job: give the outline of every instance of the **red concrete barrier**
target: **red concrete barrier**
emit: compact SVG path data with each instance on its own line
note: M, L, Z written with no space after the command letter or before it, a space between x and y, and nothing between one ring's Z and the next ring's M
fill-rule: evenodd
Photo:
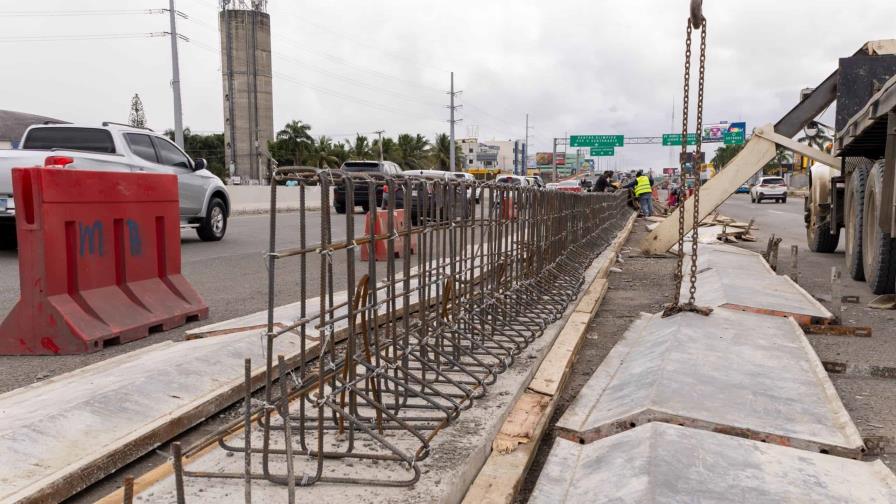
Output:
M156 330L167 330L208 316L208 307L181 274L179 209L177 178L172 175L89 171L42 168L15 168L12 173L17 214L16 218L21 295L18 302L0 326L0 354L12 355L84 353L142 338Z
M369 237L371 232L371 213L374 212L374 235L379 235L389 233L388 220L389 210L372 210L365 215L365 229L364 233L365 237ZM404 249L404 240L409 238L411 253L415 253L417 245L417 239L416 235L410 235L409 237L405 236L394 238L394 257L403 257ZM388 238L382 238L374 241L374 252L376 261L386 261L388 258L388 247L387 249ZM397 233L405 229L405 209L398 209L394 211L393 224L393 229ZM361 256L361 261L368 261L370 250L370 244L365 244L360 246Z

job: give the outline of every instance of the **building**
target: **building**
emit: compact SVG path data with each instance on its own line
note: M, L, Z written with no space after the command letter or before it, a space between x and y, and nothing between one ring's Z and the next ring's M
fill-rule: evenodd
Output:
M224 0L219 15L219 25L221 36L224 101L225 155L232 181L242 183L258 183L267 179L267 160L255 146L266 149L268 142L274 138L273 115L270 17L264 10L267 2L255 0L249 4L244 0Z
M43 116L20 112L4 110L0 110L0 149L8 149L17 148L25 131L29 126L37 124L54 123L67 123L65 121Z
M458 140L463 156L463 169L469 169L474 168L499 169L503 172L513 173L517 164L522 158L522 149L524 142L510 140L502 141L498 140L480 141L476 138L467 138Z

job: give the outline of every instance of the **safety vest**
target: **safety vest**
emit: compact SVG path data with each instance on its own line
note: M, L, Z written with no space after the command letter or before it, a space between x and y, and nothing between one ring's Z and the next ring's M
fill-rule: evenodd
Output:
M647 176L640 176L636 178L637 183L634 188L634 192L635 196L640 196L640 195L652 192L652 191L649 179Z

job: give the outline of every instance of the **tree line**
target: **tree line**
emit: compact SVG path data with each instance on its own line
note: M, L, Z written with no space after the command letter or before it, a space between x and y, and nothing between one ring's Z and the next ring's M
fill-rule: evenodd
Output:
M358 133L354 139L339 141L325 135L314 137L311 133L312 126L301 121L292 120L276 133L275 140L269 143L269 150L280 166L310 166L320 168L338 168L347 160L379 160L381 148L383 159L395 163L405 170L429 169L450 170L450 137L444 133L436 134L432 141L420 134L402 133L395 138L383 137L381 147L379 138L372 138ZM456 145L456 170L462 167L462 157L460 149Z
M378 160L380 155L379 139L357 134L354 139L339 141L325 135L311 136L311 125L294 119L277 132L273 141L268 142L268 150L280 166L310 166L320 168L338 168L347 160ZM405 170L427 169L448 170L450 165L450 138L446 133L435 134L432 141L420 134L400 134L395 138L383 137L382 144L383 159L395 163ZM184 131L185 152L193 158L205 158L210 171L222 178L229 177L225 155L224 133L194 134L186 127ZM463 157L460 148L456 145L456 168L461 170ZM174 140L174 130L166 130L165 135Z

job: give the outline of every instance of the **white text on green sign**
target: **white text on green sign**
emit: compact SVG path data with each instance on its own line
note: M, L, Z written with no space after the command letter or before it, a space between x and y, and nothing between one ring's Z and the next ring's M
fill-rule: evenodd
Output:
M725 132L723 139L725 145L740 145L745 143L745 131L735 131L733 132Z
M572 147L620 147L624 146L624 135L571 135L569 139L569 145Z
M662 146L681 146L681 139L682 135L679 133L675 133L671 134L662 134ZM696 145L696 133L688 133L687 138L687 145Z
M595 157L614 156L615 154L615 147L591 147L590 151L590 155Z

